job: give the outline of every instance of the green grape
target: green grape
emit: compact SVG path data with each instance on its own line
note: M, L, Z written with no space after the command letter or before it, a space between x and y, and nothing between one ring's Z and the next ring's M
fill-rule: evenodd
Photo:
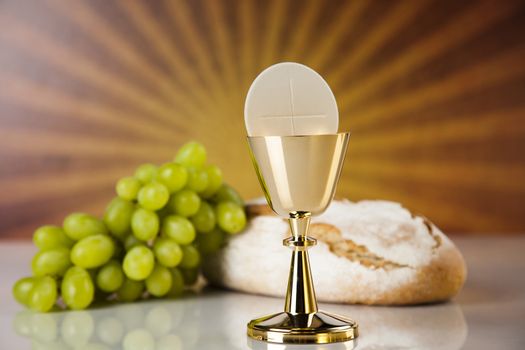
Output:
M129 302L134 301L140 298L144 291L144 281L138 281L132 280L128 278L125 278L121 286L116 293L117 299L123 302Z
M70 238L76 241L91 235L100 234L107 234L107 229L102 221L88 214L80 213L73 213L66 217L63 223L63 227L66 234Z
M134 210L134 204L131 202L118 197L115 197L110 203L106 209L104 217L104 222L111 233L116 237L121 239L125 237L130 228L131 218L133 214Z
M69 248L75 243L67 236L61 227L48 225L38 228L34 233L33 238L33 244L41 250L45 250L62 246Z
M211 198L220 188L222 186L223 180L222 172L219 167L213 165L209 165L204 169L207 174L208 180L208 184L205 190L200 195L204 198Z
M32 287L28 300L28 306L34 311L42 312L46 312L50 310L54 305L57 299L57 284L54 278L47 276L35 278L33 289Z
M184 288L185 285L183 276L181 272L178 268L172 268L170 270L172 277L172 281L171 288L168 294L169 296L173 297L177 297L183 294Z
M145 281L147 291L152 295L158 297L164 296L170 291L172 282L172 276L169 270L165 267L159 264L157 264L151 273Z
M186 246L182 246L183 256L183 257L179 265L181 268L185 269L189 269L197 267L200 263L200 254L197 249L193 246L192 245L188 245Z
M213 201L217 203L225 201L228 201L233 202L242 207L244 207L244 203L241 197L236 190L227 184L224 183L215 194L213 197Z
M148 163L140 165L136 170L134 176L143 184L149 183L155 179L157 171L157 167L155 165Z
M175 157L174 162L182 164L186 166L201 167L206 163L207 156L205 147L201 144L197 142L188 142L181 147Z
M167 267L174 267L178 265L182 259L182 250L175 240L165 237L161 237L156 240L153 247L153 250L158 262L163 265Z
M34 257L32 261L32 269L34 277L40 277L48 275L55 276L62 276L71 265L70 256L70 251L68 248L62 246L38 252Z
M199 269L193 268L191 269L180 269L184 282L185 285L190 286L194 285L197 282L199 274Z
M98 271L96 278L96 284L99 289L105 292L114 292L121 287L125 277L122 268L121 264L115 260L111 260Z
M61 288L62 297L68 308L75 310L79 310L87 308L92 302L94 298L95 289L93 283L90 273L81 267L74 266L67 271L62 281Z
M132 248L139 245L143 245L145 243L134 236L136 235L132 234L130 234L125 238L124 243L124 247L126 251L128 251Z
M35 284L35 277L26 277L18 280L13 286L12 293L16 300L21 304L27 306L32 289Z
M186 189L180 191L173 195L170 199L169 206L174 213L181 216L188 217L195 214L198 210L201 204L201 200L199 196L193 191Z
M154 267L154 254L148 247L144 246L136 246L127 252L124 258L123 264L123 268L124 272L128 278L135 280L143 280L147 278L151 273Z
M233 234L237 233L243 230L246 224L246 215L243 208L232 202L220 202L216 208L216 212L218 224L221 229L228 233Z
M221 248L225 238L225 233L217 227L209 233L203 234L198 234L195 242L197 248L202 255L207 255L215 252Z
M215 213L211 205L204 201L202 201L201 205L197 213L192 216L191 220L195 228L198 232L205 233L209 232L215 228L216 220Z
M169 199L169 192L166 186L160 183L152 182L147 184L141 188L138 194L138 203L144 208L153 211L157 210L165 206Z
M132 216L131 225L132 231L135 237L142 241L148 241L156 237L158 233L159 229L159 219L156 213L152 211L141 208L137 208Z
M186 185L188 178L188 174L187 169L183 166L179 164L173 163L166 163L161 166L158 170L157 175L157 180L161 183L166 186L170 193L174 193L182 189Z
M164 219L162 228L162 232L168 237L172 239L177 243L182 245L191 243L195 238L196 234L195 229L193 225L188 219L181 216L174 215L170 215Z
M205 191L209 183L207 171L201 169L190 167L188 170L188 180L186 186L187 189L192 190L198 193Z
M71 251L71 261L77 266L88 269L101 266L108 262L113 256L115 245L112 239L106 235L99 234L97 235L89 236L77 242L73 247Z
M116 185L116 192L119 197L127 201L131 201L137 198L137 195L141 187L141 183L138 178L132 177L126 177L119 179Z

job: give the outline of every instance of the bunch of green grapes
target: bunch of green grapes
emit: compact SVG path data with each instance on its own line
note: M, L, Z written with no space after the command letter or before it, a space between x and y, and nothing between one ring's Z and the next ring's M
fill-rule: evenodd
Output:
M14 283L13 294L17 301L36 311L45 312L58 305L77 310L86 308L96 300L115 300L127 302L150 296L154 297L177 296L181 294L185 286L194 284L198 278L201 259L220 248L228 234L237 234L246 226L246 216L242 199L234 189L223 182L222 172L217 166L206 164L206 150L200 143L190 142L182 146L173 161L159 166L144 164L137 168L134 176L122 178L116 184L116 196L109 204L102 219L83 213L74 213L66 217L62 226L42 226L35 231L33 240L39 251L32 260L33 277L25 277Z

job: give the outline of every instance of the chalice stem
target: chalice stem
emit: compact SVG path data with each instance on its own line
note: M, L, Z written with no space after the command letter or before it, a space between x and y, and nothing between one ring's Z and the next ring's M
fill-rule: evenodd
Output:
M285 305L285 312L295 315L302 314L312 314L318 311L318 309L310 267L308 249L312 246L316 244L316 240L307 236L308 229L310 221L310 213L299 212L290 214L289 220L292 236L284 241L283 244L293 249Z

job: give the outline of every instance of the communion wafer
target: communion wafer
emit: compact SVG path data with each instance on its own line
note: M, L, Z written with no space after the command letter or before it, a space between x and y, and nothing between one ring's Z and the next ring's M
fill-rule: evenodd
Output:
M333 134L338 132L338 110L335 98L330 88L324 79L316 72L310 68L301 64L290 62L284 62L269 67L259 74L252 84L248 92L245 103L245 124L249 136L293 136L300 135Z

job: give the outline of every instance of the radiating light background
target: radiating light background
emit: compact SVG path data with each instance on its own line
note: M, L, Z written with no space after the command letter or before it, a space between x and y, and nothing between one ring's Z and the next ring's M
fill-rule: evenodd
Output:
M223 168L226 179L248 198L261 194L247 151L243 121L243 101L250 83L264 67L280 61L297 61L310 66L322 74L333 89L339 104L342 129L354 133L337 196L353 199L378 198L399 201L412 210L422 213L448 232L496 233L525 231L525 7L522 1L328 1L316 0L294 1L215 0L203 1L112 1L4 0L0 2L0 236L29 236L38 224L57 223L70 211L84 211L100 214L112 195L115 180L132 172L141 162L163 162L172 158L178 146L193 138L208 146L210 160Z

